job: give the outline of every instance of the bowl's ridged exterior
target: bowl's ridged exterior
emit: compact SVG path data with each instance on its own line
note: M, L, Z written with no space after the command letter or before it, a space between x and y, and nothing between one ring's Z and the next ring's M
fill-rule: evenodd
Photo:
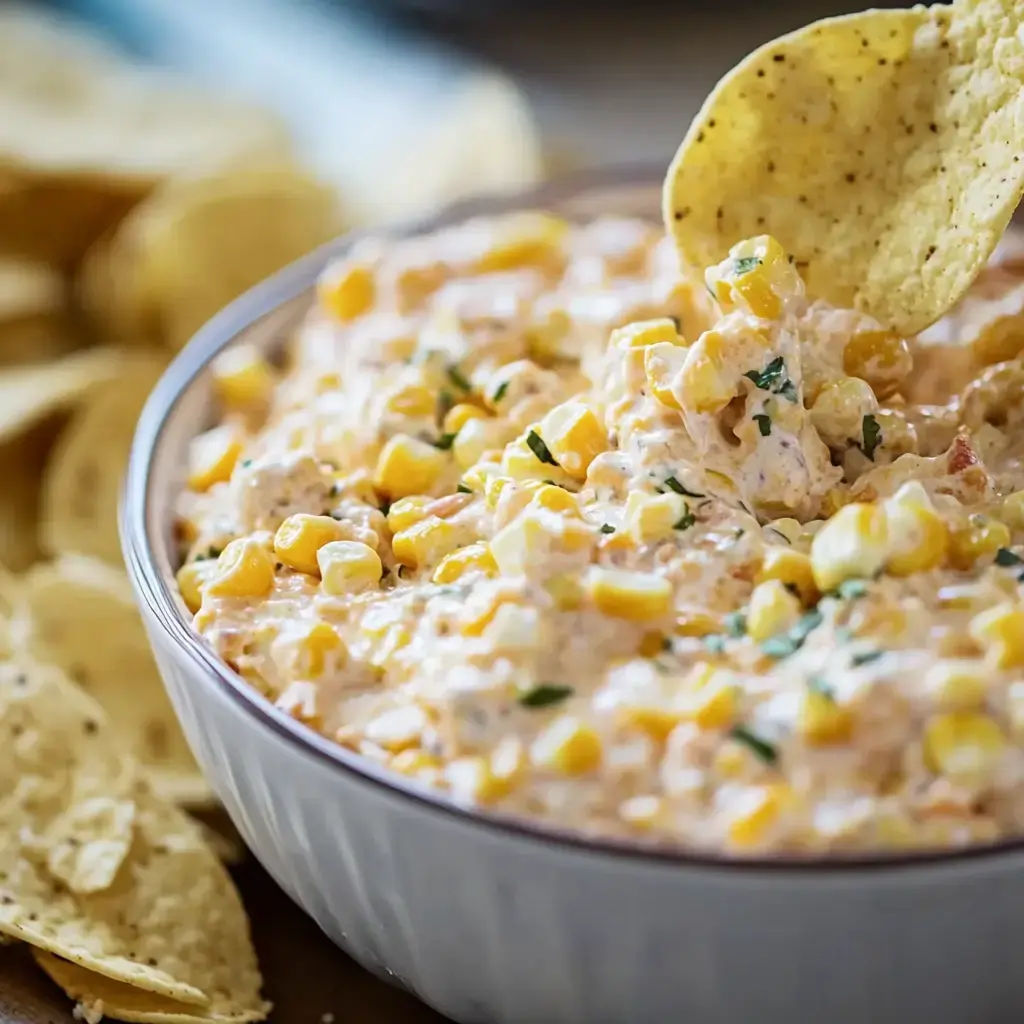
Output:
M292 300L314 276L318 258L276 278L213 323L171 368L143 415L127 483L122 525L126 560L163 676L194 752L249 846L278 882L341 946L372 970L410 988L436 1008L465 1024L775 1024L1016 1024L1024 1010L1024 974L1018 949L1024 936L1024 853L1018 845L937 860L848 865L742 865L592 846L482 820L405 791L288 721L235 677L190 632L173 604L169 509L180 478L184 445L209 411L208 392L201 373L214 353L242 330L264 344L298 315ZM617 210L633 210L640 183L623 190ZM270 321L251 323L276 308ZM597 205L608 208L607 189Z

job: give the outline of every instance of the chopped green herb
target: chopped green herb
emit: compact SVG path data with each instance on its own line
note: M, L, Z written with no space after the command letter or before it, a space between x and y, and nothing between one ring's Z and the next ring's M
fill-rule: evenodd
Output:
M729 636L738 638L745 635L747 628L747 622L745 617L742 612L737 611L729 614L723 619L723 627Z
M401 579L406 578L408 570L407 566L403 564L399 564L396 569L396 575Z
M777 390L775 393L793 403L797 403L798 397L795 386L791 379L787 378Z
M860 579L848 579L841 582L835 591L836 596L845 600L852 600L865 596L867 592L867 585L865 581Z
M681 484L674 475L670 475L665 479L664 483L667 488L675 493L686 497L699 498L705 497L705 495L700 493L689 490Z
M450 392L445 389L441 389L438 394L435 416L437 422L441 423L449 411L453 408L456 403L454 398Z
M496 405L501 402L507 391L510 383L511 382L507 380L500 383L493 393L491 401Z
M670 653L673 651L673 641L671 637L665 636L667 637L663 637L662 642L661 648L663 652Z
M863 417L862 424L863 442L861 448L866 457L873 461L877 447L881 444L883 439L881 429L874 415L868 414Z
M611 534L615 533L615 527L610 524L601 524L600 531L603 534Z
M742 375L752 381L758 389L765 390L783 397L792 402L797 402L797 396L795 387L790 379L784 376L785 368L785 362L783 356L779 356L769 362L762 371L749 371Z
M851 656L851 667L857 667L871 663L881 658L885 652L881 650L870 650L856 653Z
M847 627L838 627L835 631L835 637L836 643L842 645L850 642L853 637L852 631Z
M211 546L204 551L197 553L193 560L196 561L201 561L217 559L222 552L222 548L215 546Z
M752 417L758 426L761 436L766 437L771 435L771 426L772 422L770 416L766 414L757 414Z
M450 364L447 369L448 378L460 391L468 392L472 390L472 385L456 364Z
M541 463L557 466L559 465L552 455L544 441L534 430L530 430L527 435L527 443L533 453Z
M471 489L463 484L459 483L456 489L457 493L469 494L473 493Z
M754 256L736 258L733 265L734 274L737 276L749 273L758 266L762 265L763 262L761 258Z
M761 649L767 656L780 660L789 657L797 651L800 645L787 633L783 633L762 642Z
M709 652L717 654L723 653L725 648L725 636L718 634L711 634L702 639Z
M766 532L771 532L787 545L791 545L792 543L791 539L782 532L774 527L769 526L765 528Z
M778 752L774 746L751 731L747 727L736 725L728 732L732 738L745 745L766 763L774 764L778 757Z
M695 525L697 520L695 515L687 504L686 511L672 527L676 530L684 531Z
M1005 567L1020 565L1024 560L1008 548L1000 548L997 552L995 558L995 564Z
M831 701L835 701L835 693L833 688L830 683L822 677L816 675L808 678L807 683L808 689L826 698Z
M252 459L245 459L241 461L240 466L243 468L247 468L252 465Z
M440 435L433 443L435 447L443 451L446 451L451 449L456 436L456 433L448 432Z
M535 708L547 707L561 702L570 696L574 691L573 687L559 684L541 684L521 695L518 699L518 703L524 707Z
M764 653L777 659L781 659L789 656L798 651L812 631L819 626L823 620L822 613L815 608L803 615L793 627L785 633L770 638L762 643L761 648Z

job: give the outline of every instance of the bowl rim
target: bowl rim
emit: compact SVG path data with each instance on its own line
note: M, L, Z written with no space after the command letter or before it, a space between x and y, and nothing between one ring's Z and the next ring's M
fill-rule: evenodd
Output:
M184 619L174 594L159 566L154 550L164 542L150 537L152 469L169 420L186 393L196 384L216 355L257 322L309 291L326 263L364 236L400 237L421 234L471 217L539 207L598 190L659 187L664 172L660 164L621 165L567 176L521 191L484 194L446 206L428 217L342 234L253 287L210 319L171 362L148 398L136 427L120 502L119 527L123 554L138 600L174 646L176 654L200 669L205 684L214 685L254 722L330 768L416 805L423 812L436 812L458 819L461 823L501 835L592 856L604 856L644 864L695 868L745 874L849 875L859 871L891 871L973 861L1024 851L1024 836L963 847L893 853L865 851L846 854L804 854L736 856L669 843L647 844L626 838L588 834L537 819L461 804L442 792L418 784L334 742L280 710L222 661Z

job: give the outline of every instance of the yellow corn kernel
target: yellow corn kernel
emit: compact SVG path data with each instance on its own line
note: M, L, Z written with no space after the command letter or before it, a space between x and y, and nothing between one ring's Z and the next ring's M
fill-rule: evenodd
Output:
M641 657L652 658L665 651L666 648L667 638L665 634L659 630L654 630L644 633L637 648L637 652Z
M508 440L511 431L508 425L500 421L486 418L471 418L458 430L452 446L452 453L459 468L465 472L493 453L496 458L500 457L500 450Z
M498 476L489 476L483 486L485 501L489 509L493 511L497 506L500 499L507 486L515 487L515 482L510 477Z
M535 319L526 327L525 338L530 358L539 361L547 361L555 359L566 354L563 350L563 344L569 336L573 325L570 315L563 309L553 309L540 315L535 309ZM491 399L490 403L493 408L498 404Z
M609 340L609 347L618 348L635 348L664 344L679 346L683 344L677 325L671 318L665 317L649 320L637 321L615 329L611 333Z
M619 817L627 824L637 829L650 829L657 825L665 815L666 803L664 798L654 795L638 795L627 799L620 803L618 810Z
M466 756L451 761L444 770L444 778L452 795L459 800L484 804L491 803L507 795L511 788L507 780L499 779L494 776L487 760L480 756Z
M681 612L677 617L674 630L677 635L685 637L704 637L721 631L722 624L719 618L703 611L689 609Z
M503 473L517 481L546 480L561 485L573 484L573 478L559 466L550 462L540 460L528 439L531 434L536 438L534 445L543 444L538 424L505 446L501 456L501 469Z
M618 719L624 726L634 728L644 733L657 742L664 742L671 731L683 720L684 716L680 710L654 706L624 706L618 709Z
M1024 489L1012 493L1003 500L1000 511L1000 517L1011 529L1019 531L1024 529Z
M815 397L810 409L811 423L823 440L833 446L844 446L852 439L862 437L864 415L878 413L878 401L869 384L857 377L844 377L824 385Z
M969 625L970 636L984 651L989 662L999 669L1018 668L1024 666L1024 607L1014 602L1002 602L974 616Z
M534 491L530 504L551 511L566 514L579 515L579 506L575 495L563 488L552 485L545 484Z
M501 574L507 576L527 575L532 568L543 563L552 551L579 551L591 545L594 540L593 532L581 521L548 512L544 509L535 508L523 513L495 534L490 543L490 551Z
M791 544L796 544L802 539L804 528L803 524L791 517L783 517L773 521L765 527L766 531L776 533Z
M555 719L540 733L531 746L530 759L535 766L552 770L564 775L579 775L592 771L600 765L603 751L601 739L594 729L573 716L564 715Z
M229 409L243 409L265 404L269 399L274 386L274 376L270 366L259 350L249 344L242 344L226 349L211 365L215 390L220 401Z
M712 768L720 778L730 780L737 780L746 774L751 764L752 753L739 743L731 739L726 739L719 747L715 753L712 763Z
M324 592L333 596L341 596L377 587L382 576L383 566L379 555L372 547L357 541L340 540L326 543L317 550L316 557L322 581L321 586Z
M1011 533L1005 523L990 517L976 514L970 516L966 524L952 530L949 542L949 558L955 568L963 570L970 569L978 559L988 556L994 556L998 549L1007 546L1011 543Z
M772 828L778 821L790 799L791 792L786 784L776 783L763 786L749 787L736 798L730 812L727 834L730 844L737 848L744 849L756 847L764 843Z
M919 481L910 481L902 486L884 505L886 517L889 551L885 570L893 576L907 576L939 567L945 562L950 543L949 530L944 520L934 509L926 491Z
M1007 739L997 722L988 715L974 712L953 712L932 716L926 724L923 737L925 761L929 769L952 780L967 783L979 782L989 775L1008 745Z
M487 418L487 413L477 406L467 403L459 403L451 408L445 415L443 422L443 432L453 434L458 434L462 427L466 425L470 420Z
M817 690L808 689L804 694L801 703L798 721L799 732L810 745L829 745L845 743L851 738L853 727L853 718L849 709L838 705L832 697Z
M716 413L725 407L737 394L736 373L728 367L725 339L719 332L712 330L704 333L698 341L689 348L682 368L681 383L678 394L683 406L698 413Z
M843 367L846 374L867 381L880 399L884 399L892 395L912 368L912 359L907 342L900 336L885 330L862 331L852 336L843 350Z
M988 672L984 666L973 660L962 659L938 662L929 669L925 678L926 687L936 704L943 710L953 711L974 710L984 704L988 691L986 679Z
M407 705L386 711L369 721L364 728L364 734L367 739L393 753L419 746L424 729L429 725L429 720L423 709L416 705Z
M344 655L345 647L341 638L333 627L325 622L317 622L310 627L301 640L301 647L305 672L311 679L323 675L328 655Z
M678 411L682 408L673 390L673 384L681 372L687 355L688 349L677 343L660 342L647 348L644 354L644 370L651 394L662 404L668 408Z
M479 572L488 577L496 576L498 570L495 561L485 543L475 543L446 555L438 565L431 579L436 584L446 584L454 582L468 572Z
M427 516L426 507L434 500L431 496L417 495L399 499L392 504L388 510L387 519L388 526L392 533L398 533L424 520Z
M445 452L426 442L405 434L396 434L389 439L378 456L374 476L374 484L377 489L392 499L429 493L436 484L448 465L448 458Z
M802 283L781 245L771 236L764 235L742 241L731 247L729 257L717 266L709 269L706 274L707 285L726 311L736 306L742 306L759 318L776 319L781 313L781 298L802 292Z
M738 710L737 692L730 676L709 662L697 662L686 679L687 689L682 698L682 709L684 717L698 725L702 729L723 729L733 724Z
M392 624L383 633L368 659L370 664L377 668L384 668L393 664L396 654L408 645L412 639L411 633L405 625L399 624Z
M319 302L331 315L344 322L351 321L369 310L375 299L375 283L372 269L363 264L342 264L329 267L318 283L317 290Z
M607 615L632 621L645 621L661 617L671 609L673 591L671 583L663 577L650 573L631 572L615 569L593 567L588 575L587 584L589 595L600 611Z
M459 545L462 538L462 532L458 526L437 517L432 516L394 535L392 545L394 556L399 563L415 569L432 568Z
M605 428L591 408L582 402L570 401L554 407L544 416L538 430L552 456L563 469L577 480L585 480L587 470L595 457L607 449L608 440Z
M317 516L300 513L288 517L279 527L274 537L274 551L279 561L303 573L318 576L320 571L317 559L319 549L330 542L343 540L346 535L345 529L340 523L328 516Z
M842 508L850 503L849 491L841 487L836 487L828 489L822 498L821 505L821 515L827 519L832 517Z
M779 579L771 579L757 585L752 592L746 617L748 634L755 642L761 642L784 631L794 624L802 612L802 605L800 599L790 592Z
M523 742L519 737L508 735L499 740L492 751L489 760L489 768L494 779L504 784L510 790L516 786L524 775L528 764L528 753Z
M673 493L651 495L638 491L630 491L624 509L623 533L627 534L638 544L656 543L671 538L674 534L675 526L687 514L688 506L683 496Z
M1018 744L1024 741L1024 683L1017 682L1011 684L1007 689L1005 711L1011 735Z
M440 761L434 756L420 749L414 748L408 748L396 754L389 763L389 767L400 774L415 777L425 772L440 768Z
M887 556L887 525L883 508L867 503L853 503L840 509L815 535L811 548L811 559L815 580L821 592L832 590L846 579L872 577L883 567Z
M212 558L188 563L180 567L176 575L176 581L182 598L187 608L194 614L199 610L202 602L202 593L205 586L213 577L216 571L217 562Z
M557 608L562 611L576 610L582 606L586 593L580 579L576 576L569 574L557 574L545 582L544 586Z
M497 221L495 225L495 237L490 245L475 262L473 269L478 273L492 273L561 262L563 258L562 246L569 232L569 224L564 220L547 213L535 212L525 212Z
M229 480L242 450L242 442L238 431L232 424L223 424L195 437L190 444L188 458L188 487L196 491L205 491L215 484Z
M251 538L239 538L228 543L218 558L212 577L205 587L204 595L219 597L265 597L272 589L275 576L274 559L266 546Z
M435 391L423 384L406 384L396 389L386 396L385 408L389 413L411 417L422 417L433 416L437 409L437 396Z
M760 584L774 580L796 590L804 605L812 605L818 600L820 593L816 584L810 557L802 552L787 547L775 546L768 546L765 550L763 563L755 578L755 583Z

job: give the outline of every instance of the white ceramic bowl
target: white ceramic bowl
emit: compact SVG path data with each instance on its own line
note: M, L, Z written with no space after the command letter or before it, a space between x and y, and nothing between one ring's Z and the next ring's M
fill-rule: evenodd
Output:
M621 842L591 842L535 824L474 813L359 758L281 713L223 664L193 631L175 593L171 513L189 438L206 425L211 411L207 365L220 350L240 337L270 347L299 322L310 301L312 284L324 263L351 243L343 238L257 287L213 320L179 356L157 387L141 417L127 478L122 523L124 554L163 677L195 754L248 845L281 886L354 958L463 1024L655 1024L666 1022L741 1024L947 1024L1016 1022L1024 1010L1024 843L912 858L736 862L676 852L642 850ZM658 216L657 175L626 175L509 199L463 205L422 230L476 213L539 205L582 217L604 212Z

